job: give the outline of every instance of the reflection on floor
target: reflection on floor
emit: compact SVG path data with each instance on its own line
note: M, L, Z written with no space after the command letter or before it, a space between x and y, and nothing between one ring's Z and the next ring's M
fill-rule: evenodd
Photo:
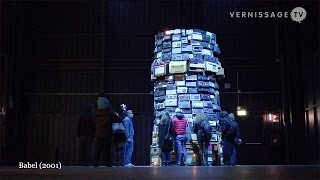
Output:
M163 179L172 179L244 179L246 180L251 179L260 180L265 179L272 180L279 179L283 180L292 179L304 179L302 180L320 179L320 165L308 165L304 166L300 165L290 165L286 166L282 165L267 165L255 166L240 165L233 167L224 167L220 166L212 167L191 167L193 166L185 167L176 166L164 167L157 167L139 166L127 168L123 167L103 167L101 166L97 168L91 167L69 166L63 166L62 169L18 169L18 167L0 167L0 180L11 179L33 179L37 178L42 179L95 179L99 178L104 179Z

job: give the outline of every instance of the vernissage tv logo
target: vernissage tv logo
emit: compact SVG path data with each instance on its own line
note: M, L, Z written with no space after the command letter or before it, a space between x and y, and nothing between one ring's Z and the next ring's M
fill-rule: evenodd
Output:
M230 17L233 18L254 19L259 19L266 18L264 19L271 18L289 18L289 14L290 16L290 18L295 22L301 23L305 18L306 18L307 14L306 10L302 7L295 7L290 13L288 12L271 12L253 11L249 11L251 12L245 11L247 12L241 11L243 12L238 11L234 12L230 12Z

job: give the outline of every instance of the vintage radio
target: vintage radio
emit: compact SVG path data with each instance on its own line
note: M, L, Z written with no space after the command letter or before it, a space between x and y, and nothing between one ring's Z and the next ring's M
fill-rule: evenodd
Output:
M173 29L173 34L181 34L181 29L175 29L174 31Z
M163 76L167 74L168 65L166 64L167 65L155 66L154 71L154 76L156 77Z
M192 113L191 109L185 108L187 109L181 109L182 114L191 114Z
M204 106L203 102L199 101L192 101L192 108L203 108Z
M173 90L166 90L166 94L169 95L169 94L174 95L178 94L177 93L177 90L175 89Z
M181 34L174 34L172 37L172 41L180 41L181 39Z
M167 52L169 53L163 53L162 56L162 60L171 60L171 55L172 57L171 52Z
M200 75L198 75L198 80L203 81L208 81L209 79L209 77Z
M198 89L196 87L192 88L194 87L190 87L189 89L188 87L188 93L190 94L194 94L198 93Z
M208 35L202 35L202 41L209 43L211 39L212 38Z
M182 52L192 52L192 45L186 44L182 44L181 49Z
M165 102L165 106L177 106L177 99L166 99Z
M163 103L157 103L155 106L156 111L157 110L160 110L165 108L165 104Z
M215 63L207 61L205 61L205 71L208 71L217 73L218 71L218 65Z
M190 82L186 82L186 86L189 87L197 87L197 83L196 82L188 81Z
M179 46L179 48L172 48L172 54L176 54L181 53L181 49L182 50Z
M187 109L190 108L190 101L179 101L178 103L178 107L181 108Z
M175 90L176 89L176 85L172 82L168 82L166 85L166 90Z
M163 40L166 41L171 41L172 37L171 34L168 34L164 36Z
M180 94L182 95L178 95L179 101L189 101L190 99L190 95L188 94Z
M207 55L212 56L212 51L208 49L202 49L201 53L202 51L202 55Z
M187 93L187 87L177 87L177 92L180 93Z
M156 102L161 102L165 101L165 96L158 96L160 97L155 97L154 100Z
M186 84L186 82L184 81L175 81L176 86L185 86Z
M163 96L165 95L165 91L163 90L156 90L154 93L155 98L156 97Z
M162 47L163 49L170 48L171 48L171 41L167 41L169 42L163 42Z
M205 64L203 63L190 63L189 66L189 71L193 71L200 72L204 71L205 67ZM193 60L197 59L195 58L191 59Z
M204 87L205 88L210 87L209 84L209 82L203 81L198 81L197 84L198 87Z
M177 99L177 95L175 94L167 94L165 97L165 99Z
M187 31L186 29L186 34L189 35L189 34L193 34L193 29L188 29Z
M193 109L192 107L192 114L194 114L203 113L203 109Z
M178 73L185 73L187 70L187 61L171 61L169 64L169 72L173 74Z
M181 46L181 41L176 41L172 42L172 48L180 48Z
M200 94L190 94L190 100L195 101L200 101Z
M210 101L211 99L210 100L210 95L206 94L201 94L201 100Z
M188 40L187 37L181 37L181 43L184 44L188 44Z
M196 81L197 79L197 75L186 75L186 81Z
M203 48L202 46L193 46L192 48L193 52L202 52Z
M171 60L174 61L187 60L186 58L185 60L183 54L179 53L180 54L172 54Z

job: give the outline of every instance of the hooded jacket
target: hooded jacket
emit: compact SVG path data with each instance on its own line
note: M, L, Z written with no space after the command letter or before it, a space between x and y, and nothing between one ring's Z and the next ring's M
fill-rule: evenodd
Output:
M178 135L182 135L186 134L186 129L188 121L187 120L182 113L177 113L176 117L172 120L173 133L175 136Z

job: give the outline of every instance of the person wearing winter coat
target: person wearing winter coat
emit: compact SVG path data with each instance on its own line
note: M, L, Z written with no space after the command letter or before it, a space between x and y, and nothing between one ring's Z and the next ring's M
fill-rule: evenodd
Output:
M103 109L98 109L98 110L95 117L96 130L95 134L96 150L94 156L93 163L94 167L98 167L99 166L99 162L102 152L103 148L105 148L105 154L106 166L108 167L112 167L111 149L112 145L112 121L108 116L108 115L111 110Z
M198 113L200 114L196 114L195 118L194 127L194 132L196 133L199 145L199 153L200 161L202 166L209 166L208 161L208 149L210 142L211 136L212 138L212 134L211 132L212 128L208 121L207 116L203 113Z
M235 166L237 161L237 151L238 147L242 142L242 140L240 138L240 133L238 123L235 119L233 112L232 114L231 112L228 116L230 120L234 122L236 128L234 136L233 145L233 149L230 161L230 164L233 166Z
M175 110L176 116L172 121L173 134L175 141L176 151L177 149L176 158L176 164L186 166L187 164L187 159L186 140L187 142L186 133L186 129L188 121L187 120L182 113L181 109L179 108L178 108ZM181 163L181 159L183 153L183 163Z
M172 137L170 130L171 124L171 119L168 112L164 112L161 114L160 121L158 126L159 136L159 141L158 143L161 149L161 153L162 163L164 166L170 165L170 156L171 152L173 149L173 143L171 139Z

